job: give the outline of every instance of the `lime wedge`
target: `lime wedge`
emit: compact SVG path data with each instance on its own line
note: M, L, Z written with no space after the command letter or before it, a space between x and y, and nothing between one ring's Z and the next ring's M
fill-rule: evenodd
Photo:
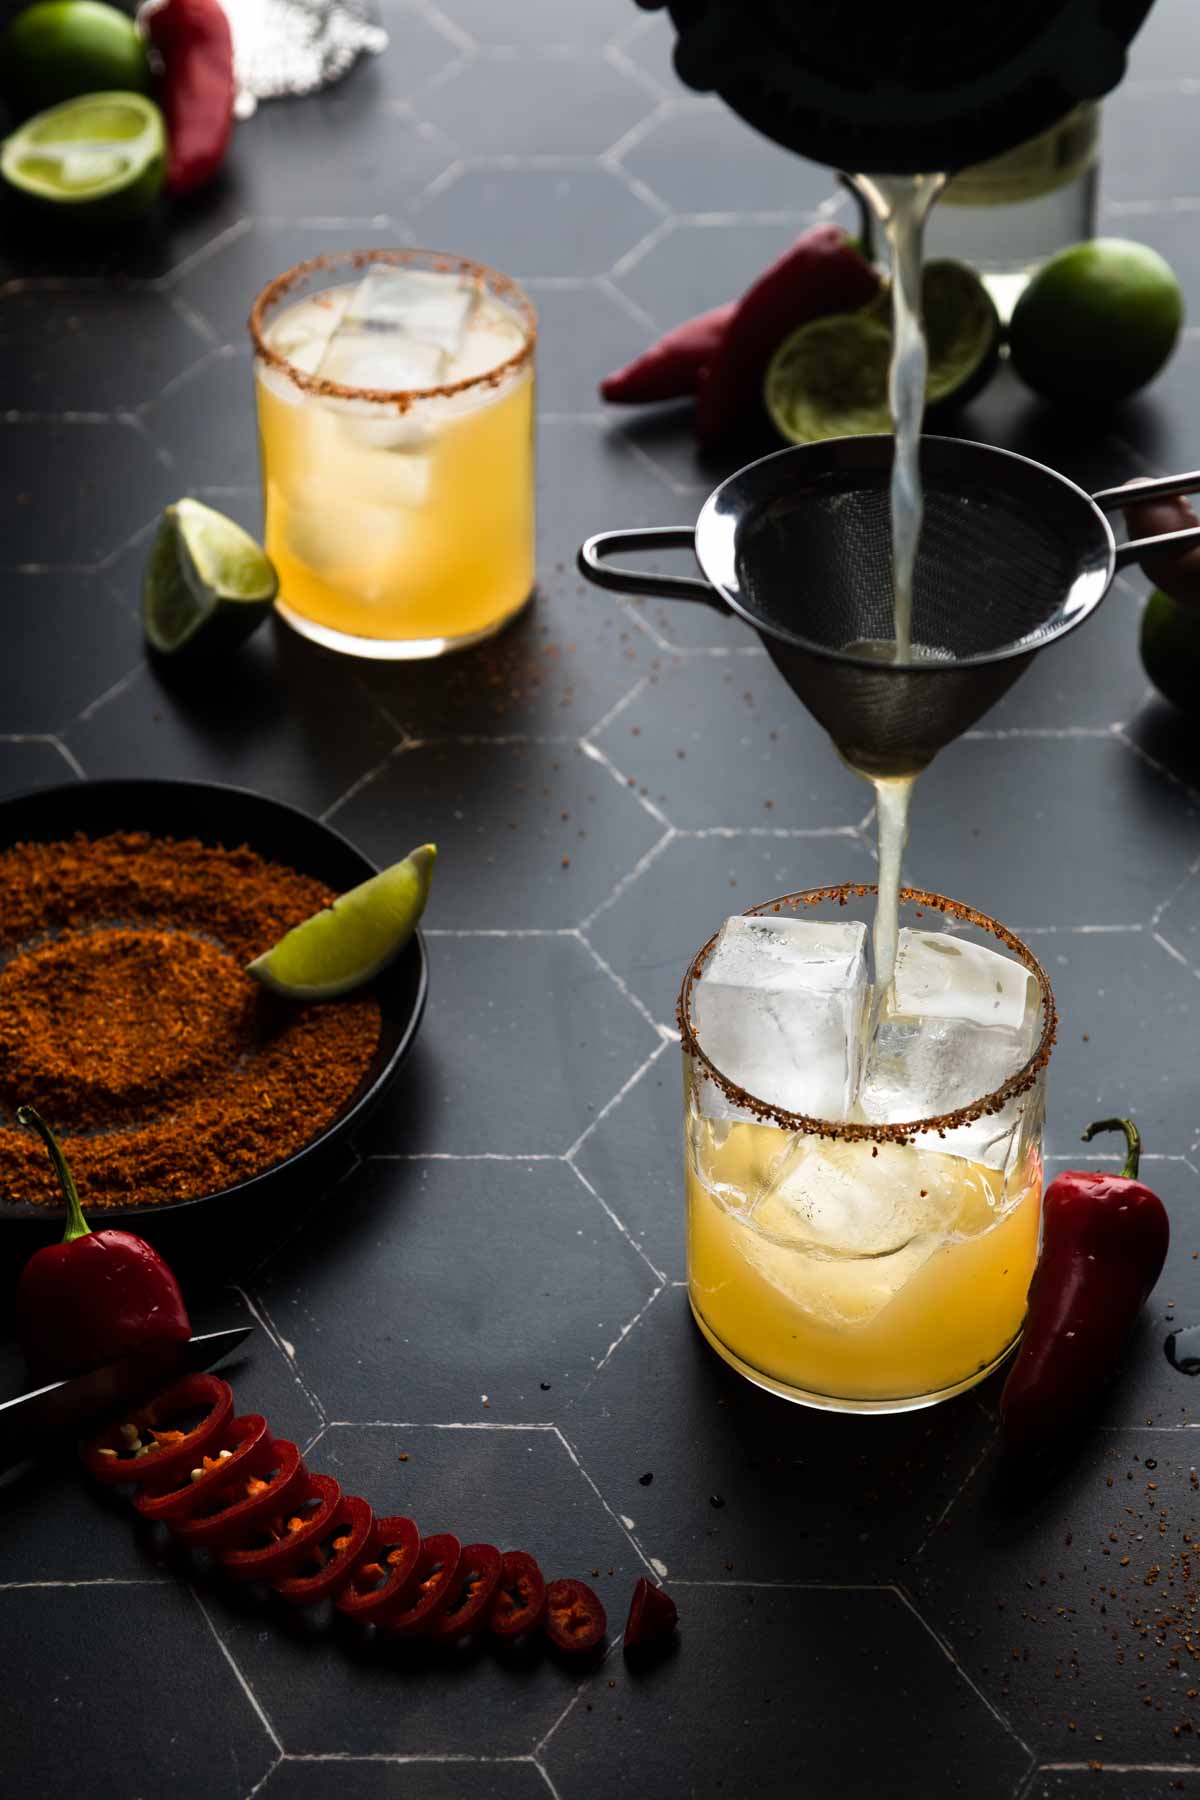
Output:
M765 405L781 436L799 444L838 436L886 433L892 429L886 391L891 350L890 297L885 290L861 312L816 319L787 338L771 359L765 383ZM931 407L950 402L962 404L979 391L994 369L999 354L1000 324L993 302L977 275L963 265L945 260L928 265L923 275L923 302L929 351L927 402Z
M288 932L272 949L248 964L248 972L273 992L297 1001L332 1000L362 987L374 979L409 942L427 902L437 851L430 843L414 850L407 858L367 880Z
M216 654L236 647L267 616L279 586L274 567L257 542L233 520L194 500L185 498L166 508L148 558L143 579L142 611L145 634L152 647L163 654Z
M152 101L135 92L106 92L71 100L32 117L4 141L0 154L0 176L29 203L91 225L126 221L147 210L162 188L165 160L165 131L161 113Z

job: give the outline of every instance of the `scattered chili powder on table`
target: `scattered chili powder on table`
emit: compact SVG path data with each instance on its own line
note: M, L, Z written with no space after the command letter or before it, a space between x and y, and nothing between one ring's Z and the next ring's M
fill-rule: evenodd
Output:
M268 1169L318 1136L349 1099L370 1063L380 1036L380 1011L373 997L299 1008L271 997L244 971L247 962L336 895L324 884L252 853L135 834L16 846L0 857L0 1197L58 1205L60 1198L40 1147L10 1121L21 1101L38 1104L65 1140L83 1202L93 1207L166 1202L214 1191Z

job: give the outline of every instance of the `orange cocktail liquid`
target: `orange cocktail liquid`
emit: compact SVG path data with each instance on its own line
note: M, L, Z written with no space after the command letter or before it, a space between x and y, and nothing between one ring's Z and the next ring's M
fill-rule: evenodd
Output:
M1007 1175L976 1162L911 1146L812 1139L801 1145L783 1180L773 1175L788 1152L789 1136L772 1125L691 1118L686 1172L691 1303L716 1348L729 1351L746 1372L806 1395L866 1404L920 1402L972 1384L1008 1350L1021 1328L1039 1241L1041 1162L1034 1149Z
M427 654L488 635L523 606L534 583L533 363L529 360L491 385L481 381L459 393L418 398L402 411L378 401L328 398L307 392L261 360L255 368L266 507L266 548L279 573L281 607L294 624L358 641L367 655L372 642L397 654ZM447 382L497 368L521 349L525 328L500 299L483 300ZM334 288L281 311L266 334L269 345L302 369L321 345L319 308L337 305L349 291Z

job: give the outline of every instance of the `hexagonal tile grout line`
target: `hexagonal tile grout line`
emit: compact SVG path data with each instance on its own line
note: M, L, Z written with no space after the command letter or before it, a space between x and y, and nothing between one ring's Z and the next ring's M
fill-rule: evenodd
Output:
M25 734L0 734L0 745L41 744L51 747L63 760L72 774L78 779L86 779L85 771L69 748L56 734L29 733Z
M906 1588L899 1582L887 1585L908 1609L938 1647L956 1672L1002 1727L1035 1764L1036 1759L1032 1750L1005 1715L990 1699L963 1667L951 1645L925 1617Z
M282 1755L283 1746L269 1718L236 1660L217 1630L206 1608L194 1583L188 1581L185 1585L211 1634L228 1664L265 1731L278 1752Z
M293 1375L297 1385L315 1411L321 1428L327 1423L327 1415L320 1397L307 1383L299 1366L294 1345L281 1334L261 1296L252 1294L244 1287L234 1284L232 1291L239 1295L250 1313L285 1360Z

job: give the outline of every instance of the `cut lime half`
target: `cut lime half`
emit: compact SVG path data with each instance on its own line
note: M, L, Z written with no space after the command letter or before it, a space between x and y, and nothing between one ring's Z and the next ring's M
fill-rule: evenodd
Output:
M886 289L860 313L821 317L793 333L777 350L766 373L765 402L772 421L783 437L800 444L838 436L888 433L892 429L887 397L888 372L892 345L890 293ZM978 276L964 265L944 260L929 264L923 274L923 302L929 357L926 397L930 408L951 402L962 404L980 390L993 371L998 357L1001 329L995 306Z
M437 854L436 845L424 844L401 861L367 880L288 932L272 949L248 964L248 972L273 992L298 1002L336 999L370 983L408 943L426 905Z
M0 152L0 174L27 202L90 224L121 222L137 216L151 205L162 187L165 162L165 134L162 116L152 100L132 92L106 92L68 101L33 117L6 139Z
M143 579L142 609L145 634L152 647L164 655L187 653L209 655L232 649L254 630L269 610L279 587L274 567L255 539L232 519L194 500L185 498L166 508L148 558Z

